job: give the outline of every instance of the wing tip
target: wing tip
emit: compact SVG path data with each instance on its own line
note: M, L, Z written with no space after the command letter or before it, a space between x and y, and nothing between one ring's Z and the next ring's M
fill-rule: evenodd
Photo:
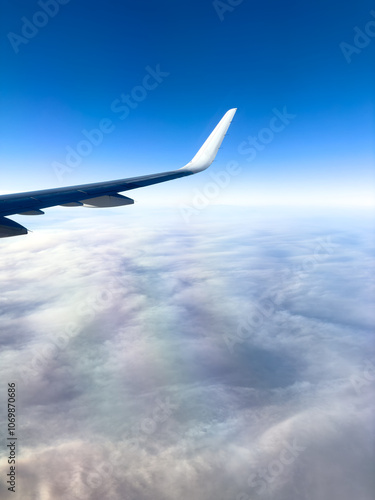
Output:
M209 136L193 158L188 164L178 170L183 170L188 171L194 174L204 170L208 168L214 160L222 142L237 110L237 108L230 108L223 116Z

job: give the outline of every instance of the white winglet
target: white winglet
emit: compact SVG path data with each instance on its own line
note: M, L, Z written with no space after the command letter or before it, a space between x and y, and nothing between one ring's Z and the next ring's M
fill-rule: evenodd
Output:
M188 164L178 170L186 170L190 172L195 173L202 171L209 167L215 158L219 148L225 136L231 122L238 108L233 108L226 112L225 114L207 139L194 157Z

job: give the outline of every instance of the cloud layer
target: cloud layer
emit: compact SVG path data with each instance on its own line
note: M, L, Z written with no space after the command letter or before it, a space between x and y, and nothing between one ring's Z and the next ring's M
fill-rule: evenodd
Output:
M365 217L261 214L252 209L205 210L189 225L176 214L155 211L151 218L137 215L88 215L44 228L24 238L3 240L1 251L1 373L3 402L8 381L17 380L18 412L17 499L171 499L180 498L240 500L270 498L290 500L371 499L374 491L371 466L374 455L372 390L375 378L373 343L373 244L370 225ZM5 445L2 451L0 492L7 494L4 479L8 469ZM5 440L6 421L1 424Z

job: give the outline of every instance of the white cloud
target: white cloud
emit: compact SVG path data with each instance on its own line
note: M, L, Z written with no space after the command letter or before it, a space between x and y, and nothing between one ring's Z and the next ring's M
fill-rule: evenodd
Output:
M209 209L187 227L175 213L166 219L164 211L154 213L151 220L133 215L84 216L59 224L52 230L47 226L26 237L4 240L1 264L1 377L4 395L8 380L18 379L18 499L118 499L219 498L241 500L249 498L305 499L372 498L371 447L372 388L375 378L370 330L375 321L370 307L374 282L367 266L374 266L372 243L365 222L347 224L348 218L289 217L278 214L263 216L250 211L229 209L223 217L213 218ZM226 346L225 334L236 335L239 323L262 305L262 321L237 342L232 353ZM331 249L314 259L318 239L331 237ZM7 469L5 452L0 463L3 478ZM265 309L265 301L276 298L271 309Z

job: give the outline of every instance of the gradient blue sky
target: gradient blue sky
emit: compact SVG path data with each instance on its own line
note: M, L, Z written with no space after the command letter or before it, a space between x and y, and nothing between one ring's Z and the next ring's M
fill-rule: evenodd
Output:
M255 500L373 500L374 413L374 210L353 210L353 206L374 206L373 93L375 36L347 62L339 43L353 43L356 25L363 30L372 19L370 2L243 1L220 19L212 1L68 1L16 54L7 35L21 33L24 19L40 18L40 1L0 0L1 100L1 191L22 191L133 176L177 168L189 161L228 108L239 108L214 165L201 174L128 193L140 204L110 210L53 207L42 217L15 216L31 233L25 237L3 239L0 252L0 396L9 380L17 380L19 447L17 458L17 498L24 500L124 500ZM74 147L106 117L115 129L75 168L59 180L52 163L65 161L66 147ZM110 105L123 94L134 93L152 67L169 73L123 121ZM244 151L249 136L263 135L278 108L296 116L250 162ZM196 208L196 198L206 196L232 160L241 170L207 200L207 209L185 213L184 206ZM0 447L0 479L9 469L5 446ZM0 429L6 429L5 404L0 404ZM160 402L174 405L160 419ZM296 441L299 451L285 457ZM0 480L0 497L7 486Z
M59 8L59 12L25 44L19 44L17 55L8 38L10 32L21 35L24 15L30 21L41 8L37 2L2 0L1 33L1 139L0 159L2 170L1 188L3 192L22 191L139 175L176 168L188 162L225 111L237 106L238 112L213 168L217 172L233 159L243 167L227 190L216 199L215 203L272 204L370 205L374 203L374 130L373 109L374 87L374 39L353 55L349 64L340 47L341 42L353 43L356 25L362 30L371 19L372 2L365 0L347 3L332 0L328 2L268 1L255 3L245 0L220 18L212 1L175 2L171 0L94 2L72 0ZM103 118L110 118L115 128L74 170L58 179L52 166L54 161L65 163L66 146L74 147L83 139L82 130L96 128ZM191 199L195 191L210 180L208 172L196 177L134 192L135 199L166 204ZM113 101L143 82L147 65L170 74L123 120L110 108ZM250 162L239 151L239 145L268 125L275 109L285 108L296 117Z

